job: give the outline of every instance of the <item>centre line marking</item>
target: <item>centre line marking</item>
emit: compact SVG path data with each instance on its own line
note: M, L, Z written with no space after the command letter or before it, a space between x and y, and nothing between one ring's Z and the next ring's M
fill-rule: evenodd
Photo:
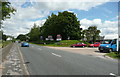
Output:
M62 57L63 56L53 53L52 54L58 57Z
M37 49L41 50L43 49L39 48Z

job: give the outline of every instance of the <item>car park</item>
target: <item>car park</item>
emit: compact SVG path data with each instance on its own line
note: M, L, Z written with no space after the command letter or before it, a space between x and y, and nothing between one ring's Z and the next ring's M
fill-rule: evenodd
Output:
M29 47L29 43L25 42L22 42L21 45L21 47Z
M100 42L96 42L93 44L89 44L89 47L99 47L100 46Z
M79 43L71 45L71 47L85 47L87 45L83 43Z

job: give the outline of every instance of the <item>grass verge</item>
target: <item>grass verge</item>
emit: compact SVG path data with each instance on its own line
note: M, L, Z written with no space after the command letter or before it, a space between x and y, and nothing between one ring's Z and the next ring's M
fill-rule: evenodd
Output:
M120 53L116 52L112 52L105 55L107 55L108 56L116 59L120 59Z
M2 47L4 47L13 42L11 41L5 41L3 42L2 43Z
M82 40L63 40L58 42L54 41L45 41L39 42L41 41L37 42L32 42L32 44L36 44L42 46L47 46L60 47L69 47L73 44L75 44L81 42L82 42L88 45L89 43L81 41ZM42 43L42 44L41 45L41 43ZM44 45L44 43L45 43L45 44Z

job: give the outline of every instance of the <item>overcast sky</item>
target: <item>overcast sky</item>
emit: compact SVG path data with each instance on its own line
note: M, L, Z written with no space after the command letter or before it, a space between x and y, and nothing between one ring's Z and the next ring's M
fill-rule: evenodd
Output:
M17 36L20 34L25 34L29 32L31 27L32 27L34 23L38 24L40 26L45 22L47 17L52 13L57 14L58 12L62 12L67 10L68 11L75 13L77 17L80 22L82 28L85 29L89 27L89 26L96 25L101 31L101 36L105 36L105 38L113 39L117 37L118 31L118 0L115 0L114 2L110 0L99 0L93 1L95 0L89 0L89 3L88 0L38 0L24 0L18 1L20 0L14 0L14 3L12 0L8 0L12 3L12 6L18 11L14 14L16 15L11 15L11 18L4 21L3 23L4 27L3 29L5 33L5 34L10 35Z

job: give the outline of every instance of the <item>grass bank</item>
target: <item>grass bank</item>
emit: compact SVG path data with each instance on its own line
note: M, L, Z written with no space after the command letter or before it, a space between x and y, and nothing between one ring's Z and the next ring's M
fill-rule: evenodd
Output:
M58 42L54 41L42 41L36 42L32 42L32 44L35 44L43 46L47 46L60 47L69 47L73 44L75 44L81 42L82 42L86 44L90 44L89 43L81 41L82 40L63 40Z
M107 53L106 55L113 58L118 59L120 59L120 53L116 52L110 52L112 53Z
M13 42L11 41L3 41L2 43L2 47L4 47Z

